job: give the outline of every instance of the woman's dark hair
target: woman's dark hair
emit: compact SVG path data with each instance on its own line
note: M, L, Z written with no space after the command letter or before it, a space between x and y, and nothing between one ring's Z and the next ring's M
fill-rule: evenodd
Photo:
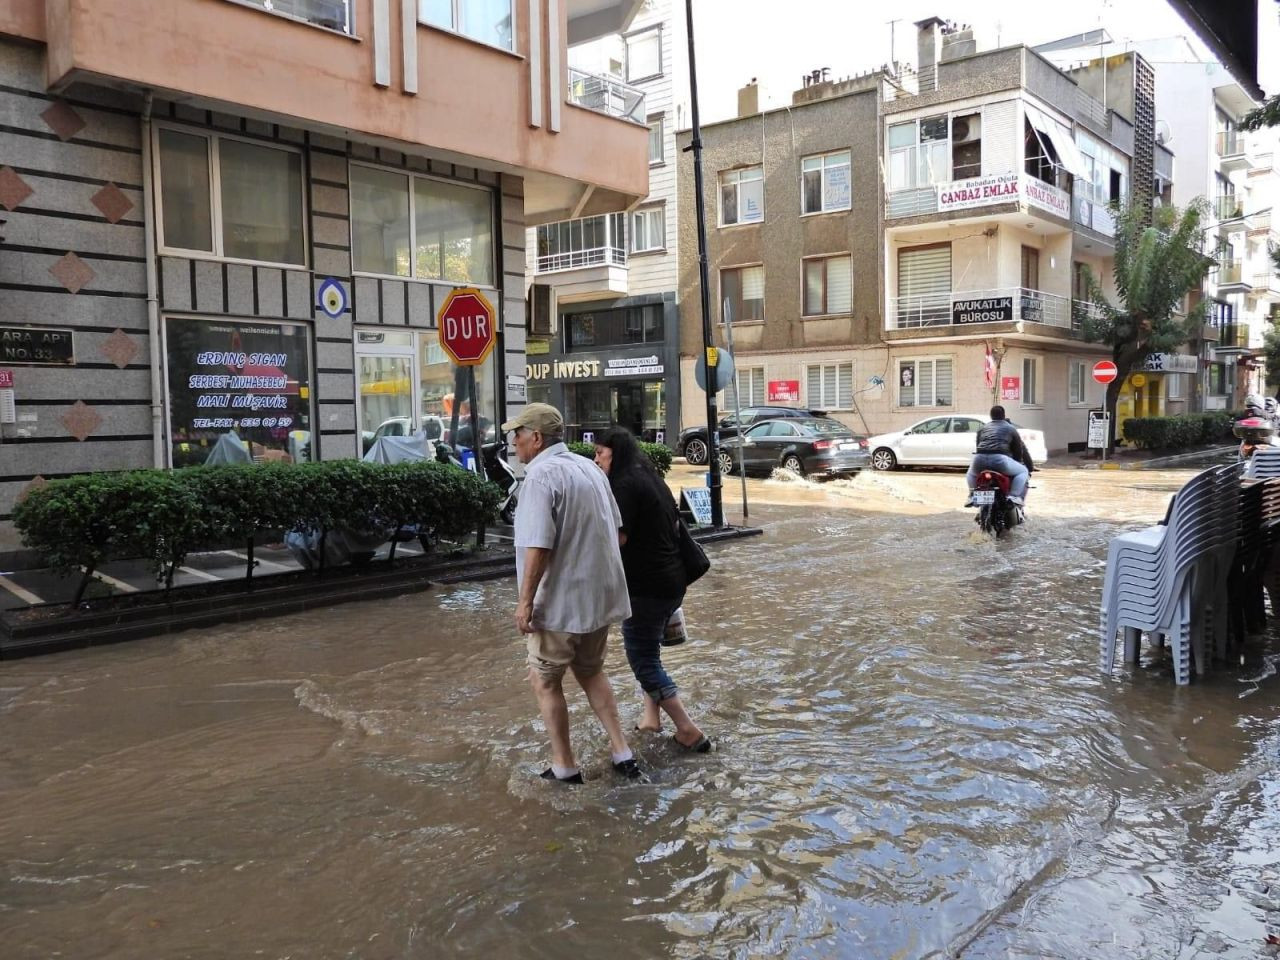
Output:
M660 490L668 499L671 495L664 481L631 432L623 426L613 426L599 433L594 440L595 445L606 447L612 451L612 458L609 477L612 486L633 471L655 490Z

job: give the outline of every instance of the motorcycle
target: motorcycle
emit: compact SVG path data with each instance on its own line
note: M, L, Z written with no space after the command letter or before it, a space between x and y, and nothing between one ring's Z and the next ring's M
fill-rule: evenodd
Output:
M518 490L523 478L517 476L507 457L508 450L505 442L500 441L481 445L482 459L487 478L503 490L505 496L499 507L499 516L503 522L509 525L513 524L518 500Z
M982 531L998 539L1007 531L1024 522L1025 516L1023 509L1008 498L1012 480L1007 476L994 470L983 470L978 473L973 494L973 504L979 509L975 520Z
M1276 427L1275 422L1265 416L1246 416L1234 422L1232 428L1233 435L1242 440L1238 449L1238 459L1242 461L1250 459L1258 447L1271 445L1275 437Z

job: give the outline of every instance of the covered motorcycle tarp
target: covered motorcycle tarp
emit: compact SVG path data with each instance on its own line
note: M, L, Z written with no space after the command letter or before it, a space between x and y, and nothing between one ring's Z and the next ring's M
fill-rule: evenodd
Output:
M220 435L203 464L208 465L248 464L253 462L246 444L234 430Z
M405 437L385 436L378 439L365 454L362 459L367 462L387 464L422 461L435 459L434 444L426 438L425 432Z

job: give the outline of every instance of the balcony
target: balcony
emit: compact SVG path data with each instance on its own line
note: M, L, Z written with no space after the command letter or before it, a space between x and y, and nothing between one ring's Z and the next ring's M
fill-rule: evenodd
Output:
M1230 323L1219 328L1220 332L1219 340L1213 349L1219 352L1241 352L1249 349L1250 337L1249 325L1245 323Z
M1029 288L1016 287L979 290L952 291L948 293L891 298L886 323L889 330L905 330L926 327L959 327L978 326L993 323L1017 323L1058 328L1064 330L1078 330L1080 325L1069 298ZM1030 332L1024 325L1023 332Z
M1027 174L1013 173L972 177L944 182L930 182L929 176L913 169L908 171L906 165L911 158L897 154L920 149L913 147L898 151L891 158L891 184L896 183L886 194L886 219L892 219L981 209L1013 203L1032 213L1048 213L1066 220L1071 218L1071 199L1067 192Z
M1213 212L1218 222L1219 230L1227 232L1239 232L1246 229L1246 223L1244 213L1243 199L1233 194L1223 194L1215 198L1213 205Z
M569 102L585 108L640 124L646 124L645 93L615 78L586 72L570 67L569 72Z
M1249 159L1246 153L1245 144L1245 138L1235 131L1219 131L1216 135L1215 149L1221 169L1228 172L1245 169L1249 166Z
M1250 292L1252 288L1252 278L1246 271L1244 262L1238 259L1222 261L1218 266L1216 280L1219 294Z
M625 213L614 213L541 225L536 230L536 257L533 270L537 276L551 276L549 283L556 288L557 300L564 302L627 294L627 255L625 231Z
M1254 272L1252 276L1252 295L1261 299L1268 299L1273 301L1280 300L1280 279L1274 269L1262 269Z
M353 0L231 0L244 5L261 8L276 14L350 35L354 34L352 15Z

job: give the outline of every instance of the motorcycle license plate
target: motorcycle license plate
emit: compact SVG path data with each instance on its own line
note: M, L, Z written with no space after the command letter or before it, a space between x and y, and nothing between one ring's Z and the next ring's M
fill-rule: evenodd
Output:
M996 491L987 489L988 490L974 490L974 502L979 505L989 505L994 503Z

